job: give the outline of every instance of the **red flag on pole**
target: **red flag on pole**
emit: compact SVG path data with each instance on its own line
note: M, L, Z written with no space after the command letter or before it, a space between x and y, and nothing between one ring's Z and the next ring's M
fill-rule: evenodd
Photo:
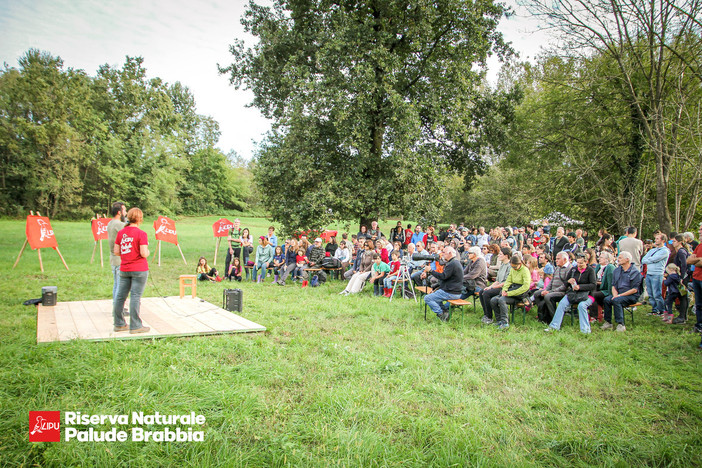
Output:
M108 240L107 226L111 219L107 218L99 218L97 219L93 219L91 222L92 233L96 242L100 240Z
M178 245L177 231L175 221L167 217L159 216L157 220L155 220L153 225L155 230L155 239Z
M214 237L227 237L229 233L229 230L233 229L234 223L225 218L221 218L214 223L212 227L213 227L213 231Z
M58 246L55 236L48 217L41 216L29 215L26 221L26 235L31 249L46 248L51 248L56 249Z

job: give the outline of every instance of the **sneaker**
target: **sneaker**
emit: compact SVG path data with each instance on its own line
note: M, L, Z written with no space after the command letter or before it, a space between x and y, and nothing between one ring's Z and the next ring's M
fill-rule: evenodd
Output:
M544 332L551 333L556 331L555 329L549 326L545 330L544 328Z
M509 327L509 323L505 321L503 321L498 323L498 330L507 330Z
M142 327L135 329L130 330L130 334L132 334L145 333L150 331L150 327L142 326Z
M450 317L450 314L447 312L443 312L443 313L437 316L442 322L448 322Z
M340 292L339 295L347 295L348 293L348 291L344 290Z
M662 320L664 322L662 323L671 324L673 319L673 315L671 314L665 314Z
M673 319L671 323L674 324L682 324L686 323L686 319L681 317L677 317Z
M622 324L618 324L616 328L617 333L618 332L622 332L626 331L626 327Z
M589 319L589 323L591 324L597 320L595 317L590 316Z
M483 316L481 320L482 323L488 325L493 323L493 319L486 317L488 316Z
M126 331L130 328L126 325L122 326L119 326L121 327L116 326L113 328L114 332L119 332Z
M653 311L648 313L649 316L661 316L664 314L661 312L655 312Z
M609 330L613 328L613 326L610 322L606 322L606 320L603 325L599 328L602 330Z
M696 324L693 329L693 333L702 333L702 328L701 326Z

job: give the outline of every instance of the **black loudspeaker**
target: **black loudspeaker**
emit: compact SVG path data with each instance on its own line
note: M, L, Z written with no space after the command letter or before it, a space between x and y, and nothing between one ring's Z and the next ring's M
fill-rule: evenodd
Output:
M42 288L42 306L55 306L57 301L57 286L46 286Z
M243 291L240 289L223 289L223 308L229 311L234 312L241 312L243 307Z

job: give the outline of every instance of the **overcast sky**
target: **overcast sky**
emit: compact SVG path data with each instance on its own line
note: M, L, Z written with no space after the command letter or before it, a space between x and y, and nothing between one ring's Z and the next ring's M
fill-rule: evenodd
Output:
M217 74L217 64L230 64L229 44L236 38L252 43L253 38L245 35L239 21L246 4L245 0L195 0L0 0L0 61L16 68L18 59L31 47L62 57L65 66L84 70L94 76L99 66L105 64L121 67L127 55L142 57L149 77L159 77L170 83L179 81L190 89L196 100L198 113L212 116L219 122L222 135L218 146L226 153L232 148L247 160L252 156L256 141L260 141L270 125L256 109L245 107L252 99L252 94L229 86L227 77ZM523 14L501 23L501 30L523 57L535 57L543 41L543 35L533 35L536 24ZM492 60L490 75L494 81L499 66Z

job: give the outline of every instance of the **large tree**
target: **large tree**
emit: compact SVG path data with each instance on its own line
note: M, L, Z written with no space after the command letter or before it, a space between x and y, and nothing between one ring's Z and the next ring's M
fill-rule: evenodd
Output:
M505 9L491 0L440 0L434 1L368 0L345 2L322 0L276 0L271 8L250 3L241 23L260 41L252 48L245 48L241 41L231 46L234 62L222 70L236 87L246 86L254 92L253 104L275 123L258 156L256 179L274 218L288 227L317 227L332 219L360 219L362 224L383 214L402 212L436 219L444 192L445 174L453 170L465 175L467 183L485 169L483 159L503 138L503 123L510 115L513 93L490 93L482 87L486 57L493 53L503 55L510 51L495 28Z
M680 87L678 83L686 73L700 77L699 58L702 54L702 25L699 20L702 13L702 0L526 0L534 12L545 20L547 27L559 32L563 53L588 57L594 54L612 59L616 64L618 71L616 79L622 82L633 117L637 120L647 148L654 157L654 178L657 216L660 228L667 232L673 229L669 198L670 171L678 157L676 153L681 147L675 144L675 125L671 125L669 114L673 90L677 91L678 104L689 101L689 93L695 93L695 86Z

